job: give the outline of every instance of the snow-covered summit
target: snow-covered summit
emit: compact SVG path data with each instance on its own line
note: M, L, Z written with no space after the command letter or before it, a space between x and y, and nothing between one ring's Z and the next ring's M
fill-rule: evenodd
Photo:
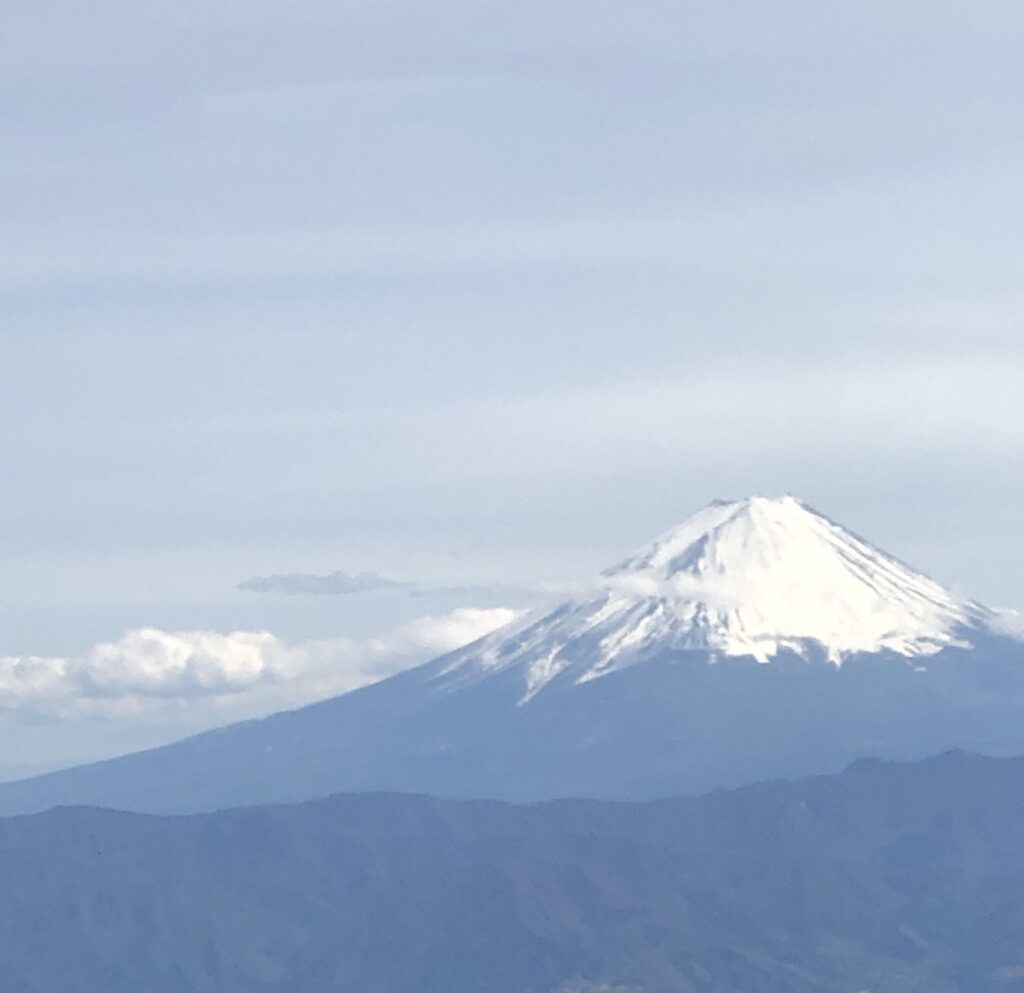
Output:
M986 631L994 612L959 597L796 500L786 497L717 501L606 572L588 593L520 620L454 655L444 671L457 679L517 666L524 671L526 701L558 675L581 683L669 651L707 650L717 656L751 656L765 663L785 650L805 657L825 655L836 664L851 654L889 652L910 658L930 655L949 647L970 647L973 633Z

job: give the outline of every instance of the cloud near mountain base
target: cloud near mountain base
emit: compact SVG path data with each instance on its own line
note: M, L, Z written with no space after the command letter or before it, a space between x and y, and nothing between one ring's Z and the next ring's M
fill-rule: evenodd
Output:
M461 608L444 615L420 617L392 630L368 639L335 638L287 644L268 632L165 631L149 627L128 631L119 640L100 643L80 657L0 656L0 709L43 717L108 716L158 712L186 706L217 706L249 716L246 711L265 712L349 691L471 642L515 618L518 612L505 608Z

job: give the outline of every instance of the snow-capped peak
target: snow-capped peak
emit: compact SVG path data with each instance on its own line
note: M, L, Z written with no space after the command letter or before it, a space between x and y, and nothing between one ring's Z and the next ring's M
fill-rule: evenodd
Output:
M984 607L964 600L787 495L777 499L755 497L735 502L716 502L605 574L611 583L644 583L671 602L679 619L692 625L706 645L729 654L749 654L764 660L784 647L799 648L798 642L817 642L837 661L845 654L889 650L908 656L928 654L959 640L964 628L973 626L990 614Z
M929 655L951 646L969 647L971 630L982 630L994 616L987 608L959 597L789 496L778 498L753 497L735 502L717 501L606 572L592 590L551 610L524 618L454 655L445 672L464 676L516 666L524 668L526 700L561 673L581 683L662 653L705 649L719 656L751 656L764 663L784 651L806 656L823 653L837 665L850 654L888 652L908 657Z

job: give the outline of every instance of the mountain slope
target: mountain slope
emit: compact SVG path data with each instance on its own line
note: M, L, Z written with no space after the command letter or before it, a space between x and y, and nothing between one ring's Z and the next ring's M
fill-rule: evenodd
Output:
M10 993L136 993L233 993L347 990L375 993L696 993L982 993L1020 989L1024 977L1024 761L953 754L914 765L862 762L836 777L759 784L739 791L636 805L570 800L530 807L392 795L339 796L292 807L258 808L171 819L74 808L0 821L0 966Z
M608 572L574 598L511 625L458 652L370 687L300 710L211 732L149 752L0 787L0 812L23 812L71 802L164 812L214 809L231 804L300 800L343 790L385 789L526 800L575 795L634 798L694 792L776 776L835 771L860 755L916 758L952 747L1006 754L1024 750L1024 643L995 633L993 612L949 592L792 499L757 499L714 505Z

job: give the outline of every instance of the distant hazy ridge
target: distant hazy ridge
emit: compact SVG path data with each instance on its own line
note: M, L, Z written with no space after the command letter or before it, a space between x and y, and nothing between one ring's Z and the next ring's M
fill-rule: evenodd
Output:
M388 795L341 796L295 806L165 818L80 808L0 821L0 965L5 993L322 993L535 993L593 991L756 993L977 993L1018 990L1024 975L1024 763L953 754L918 764L860 763L839 777L764 784L701 798L640 804L570 801L530 807Z

